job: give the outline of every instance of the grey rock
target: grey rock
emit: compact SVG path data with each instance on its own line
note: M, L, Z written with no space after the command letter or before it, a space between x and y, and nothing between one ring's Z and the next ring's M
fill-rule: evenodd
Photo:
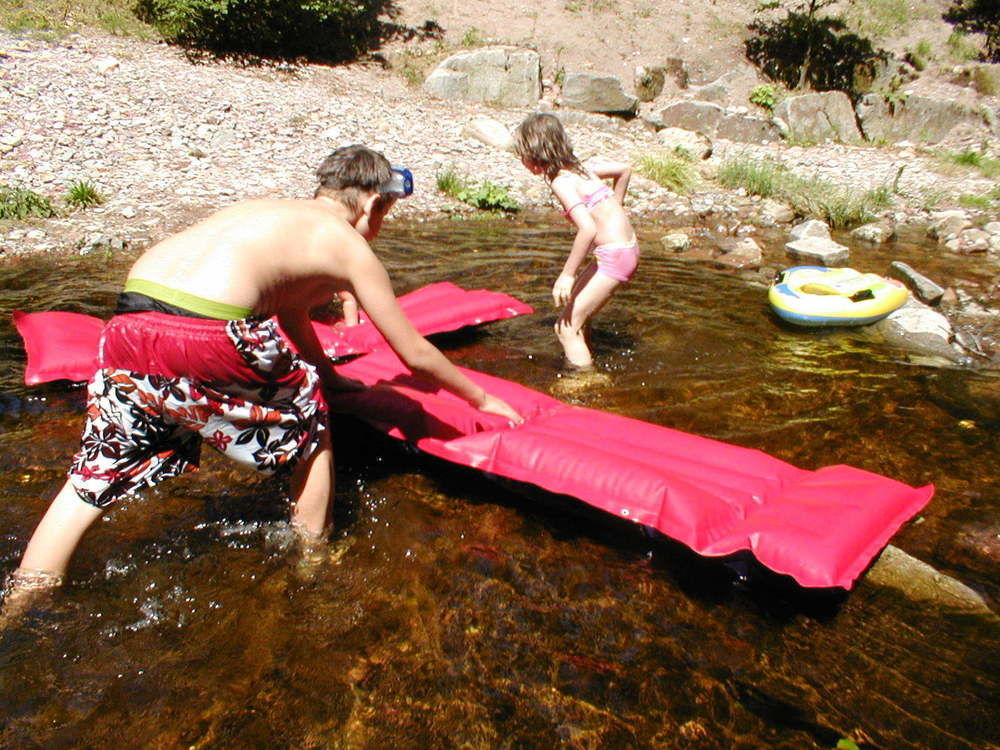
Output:
M456 54L442 62L425 80L423 87L427 93L440 98L492 103L502 106L533 106L541 96L541 81L540 58L536 51L512 47L491 47Z
M738 113L732 113L714 103L698 101L681 101L670 104L658 113L656 121L661 127L675 127L704 134L711 138L723 138L737 142L764 143L779 140L781 135L777 126L769 120Z
M828 140L848 144L862 143L863 139L858 127L850 100L845 93L838 91L831 91L790 97L782 101L775 107L774 115L788 125L788 137L802 141L820 143Z
M710 137L714 135L719 123L725 114L725 109L718 105L706 102L688 101L681 101L670 104L658 113L657 120L663 127L674 127L704 134Z
M928 304L935 305L939 303L945 292L943 288L928 278L919 273L907 264L899 261L894 261L890 264L889 275L903 282L916 294L919 299Z
M960 581L944 574L929 565L891 545L887 545L865 576L865 583L896 589L911 600L923 602L950 609L954 609L994 618L994 614L980 594Z
M469 122L462 130L463 135L479 141L491 147L501 150L509 151L513 150L513 136L507 127L493 118L479 117Z
M851 236L857 239L875 244L881 244L893 238L896 233L895 228L890 222L884 221L868 223L860 226L851 231Z
M794 241L809 237L828 239L830 238L830 232L829 227L825 222L815 219L809 219L794 226L790 231L790 239Z
M866 94L857 104L856 111L864 137L870 141L896 142L903 141L934 143L944 140L958 125L971 125L981 129L985 133L990 132L992 126L985 109L954 100L916 95L907 96L904 100L891 104L880 94Z
M849 248L839 244L831 239L813 236L809 236L786 243L785 248L788 255L794 259L831 267L841 266L847 263L849 258Z
M942 241L957 237L964 230L972 226L971 220L964 210L951 210L936 213L932 215L933 222L928 226L928 235Z
M953 330L947 318L914 298L910 297L905 304L886 317L870 325L870 329L877 333L888 343L918 354L942 358L955 362L963 359L963 352L953 345Z
M614 76L589 74L591 73L568 73L563 82L561 100L564 107L590 112L621 113L634 114L638 108L638 99L625 93L620 79Z
M657 140L665 147L672 150L680 150L686 153L693 159L705 159L711 156L713 149L713 145L711 139L703 133L672 127L657 131Z
M660 243L664 249L673 252L683 251L688 249L690 245L690 238L686 233L680 232L673 232L665 235L660 238Z

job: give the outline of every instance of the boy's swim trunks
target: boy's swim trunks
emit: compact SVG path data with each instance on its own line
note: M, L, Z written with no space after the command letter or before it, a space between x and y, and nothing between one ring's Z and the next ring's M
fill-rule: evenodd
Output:
M637 240L630 243L612 243L596 246L593 251L597 261L598 271L620 282L628 282L638 266L640 252Z
M227 456L266 473L283 472L313 453L326 426L327 409L315 369L292 352L272 319L214 320L182 317L155 312L141 312L115 316L106 326L100 342L99 369L88 386L87 418L80 449L69 472L72 485L86 502L102 508L122 496L198 467L202 439Z

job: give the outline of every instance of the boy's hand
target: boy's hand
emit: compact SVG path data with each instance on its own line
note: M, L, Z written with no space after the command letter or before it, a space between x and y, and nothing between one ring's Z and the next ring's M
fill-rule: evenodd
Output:
M523 424L524 420L522 416L504 401L492 395L487 392L481 404L477 407L480 411L505 417L510 422L512 426Z
M555 305L559 307L563 307L569 302L575 280L573 276L563 273L558 278L553 287L552 292Z

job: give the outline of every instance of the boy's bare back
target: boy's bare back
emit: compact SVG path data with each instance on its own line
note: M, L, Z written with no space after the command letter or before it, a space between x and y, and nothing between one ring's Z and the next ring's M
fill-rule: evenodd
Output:
M195 225L158 243L141 256L129 273L129 278L146 280L204 298L253 310L255 314L273 314L308 308L327 301L338 291L351 288L352 271L358 260L373 255L366 241L332 201L318 198L309 200L257 200L244 202L222 209Z

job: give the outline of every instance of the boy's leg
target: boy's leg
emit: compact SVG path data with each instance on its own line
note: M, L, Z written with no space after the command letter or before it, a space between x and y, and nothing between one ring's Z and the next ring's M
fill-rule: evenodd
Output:
M603 307L619 285L619 281L596 271L596 267L591 266L584 274L564 312L555 325L555 330L569 362L576 367L591 367L592 357L587 341L586 329L589 319Z
M307 538L317 539L322 535L327 525L329 505L334 489L334 474L332 448L328 429L322 433L319 445L309 458L300 462L293 471L290 488L292 505L291 524Z
M25 578L38 573L40 578L47 575L53 577L53 584L57 586L67 568L70 559L84 533L105 510L85 502L68 480L54 499L32 535L21 561L17 574Z

